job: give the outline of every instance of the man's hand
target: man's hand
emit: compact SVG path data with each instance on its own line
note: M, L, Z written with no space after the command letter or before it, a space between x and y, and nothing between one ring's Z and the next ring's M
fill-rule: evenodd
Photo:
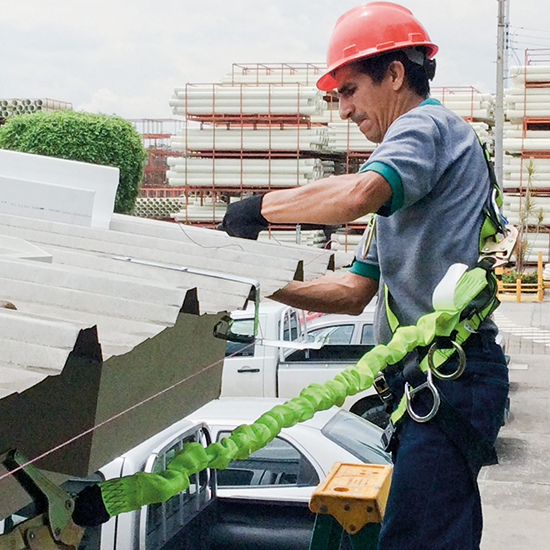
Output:
M268 227L268 222L261 213L262 201L264 194L260 195L255 195L249 198L228 205L226 213L221 224L221 228L226 231L228 235L248 239L257 240L259 232Z
M75 503L75 507L72 518L75 524L83 527L92 526L96 526L109 521L110 517L105 507L102 496L101 490L99 485L95 484L87 487L76 496Z

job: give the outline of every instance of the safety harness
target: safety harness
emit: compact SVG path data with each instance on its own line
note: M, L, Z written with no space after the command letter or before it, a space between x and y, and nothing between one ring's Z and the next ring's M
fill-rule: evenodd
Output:
M494 451L474 427L445 397L434 384L434 377L445 380L455 380L461 376L466 366L466 355L462 346L487 317L498 307L497 286L494 268L507 263L516 245L517 229L509 225L501 213L502 197L487 148L480 140L489 173L491 189L484 208L485 217L480 232L479 243L480 257L474 269L485 277L484 290L462 310L459 322L450 336L438 337L427 347L417 347L398 364L389 366L376 377L373 385L391 413L388 425L384 433L383 440L387 450L395 450L398 426L406 412L416 422L422 423L434 420L463 453L474 477L483 463L492 462L497 458ZM467 270L467 265L455 264L449 268L448 273L434 291L433 300L434 309L445 309L455 284ZM399 327L399 321L390 308L390 295L388 287L384 285L383 293L386 316L391 332L395 333ZM386 380L386 375L394 375L399 373L404 382L404 390L400 400L395 405L395 397ZM455 353L457 357L457 368L451 373L440 370ZM415 403L419 404L425 412L419 415Z

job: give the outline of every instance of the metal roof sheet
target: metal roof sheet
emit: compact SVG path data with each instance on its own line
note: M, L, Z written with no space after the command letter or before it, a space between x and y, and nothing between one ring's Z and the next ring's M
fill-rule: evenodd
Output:
M0 452L17 445L30 459L89 429L185 379L187 383L149 405L137 408L64 453L63 449L37 463L45 468L74 475L93 470L219 394L225 345L211 334L222 312L244 307L257 280L261 296L267 296L293 279L318 277L335 264L331 251L234 239L218 231L114 214L110 229L92 228L0 213L0 301L11 302L17 310L0 308L0 342L3 352L0 362ZM2 495L12 490L0 482L0 515L2 511Z

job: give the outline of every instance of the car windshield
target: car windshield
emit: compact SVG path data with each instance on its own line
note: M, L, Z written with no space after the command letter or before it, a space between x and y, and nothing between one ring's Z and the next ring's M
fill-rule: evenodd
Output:
M323 427L322 432L325 436L347 450L357 458L366 463L373 463L390 464L391 460L390 455L384 451L381 441L382 430L376 426L357 415L341 410Z

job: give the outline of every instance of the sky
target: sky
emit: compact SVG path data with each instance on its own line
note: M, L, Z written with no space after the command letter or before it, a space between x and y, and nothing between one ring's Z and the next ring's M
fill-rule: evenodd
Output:
M359 2L355 0L156 0L90 0L84 3L65 0L0 0L0 41L1 47L0 98L48 98L70 102L75 109L118 115L125 118L176 118L168 103L175 87L191 83L214 83L229 73L234 63L324 63L327 43L337 18ZM439 49L434 86L472 86L483 92L495 92L498 0L401 0L401 4L409 8L422 23ZM523 63L525 47L550 48L550 7L542 0L510 0L510 37L514 46L510 61L512 65Z

